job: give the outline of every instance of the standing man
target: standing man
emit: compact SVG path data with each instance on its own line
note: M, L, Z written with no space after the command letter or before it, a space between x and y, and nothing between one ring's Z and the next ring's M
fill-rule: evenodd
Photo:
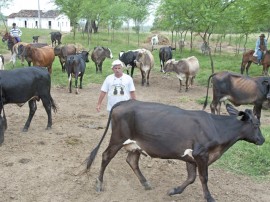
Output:
M106 94L107 94L108 97L107 102L107 111L110 111L114 104L118 103L118 102L127 100L132 99L136 99L135 92L135 87L133 81L133 79L128 75L124 73L123 72L123 63L119 60L115 60L112 64L112 69L114 73L106 77L101 88L101 90L96 108L96 109L99 113L101 106L101 104Z
M10 35L16 39L17 43L21 41L20 36L22 35L22 31L16 26L16 23L13 23L12 25L12 29L10 31Z

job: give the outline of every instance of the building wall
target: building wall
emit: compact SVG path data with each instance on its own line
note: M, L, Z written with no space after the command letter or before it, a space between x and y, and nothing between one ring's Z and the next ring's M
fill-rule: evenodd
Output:
M57 30L65 32L71 32L70 21L67 16L63 15L60 15L56 18L41 18L41 28L44 29L48 29ZM30 18L20 17L17 17L13 18L8 18L7 21L7 25L8 27L12 27L12 23L16 23L18 27L23 28L21 27L30 28L38 28L39 24L39 19L37 18Z

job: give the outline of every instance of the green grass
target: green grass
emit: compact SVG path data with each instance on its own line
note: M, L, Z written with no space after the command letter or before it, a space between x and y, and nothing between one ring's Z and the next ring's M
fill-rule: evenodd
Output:
M237 173L256 177L257 178L269 178L270 172L270 133L269 135L270 127L264 124L261 128L266 140L263 146L257 146L244 142L238 142L223 155L221 159L217 161L214 165ZM134 33L129 33L130 40L128 45L128 32L114 32L114 39L112 36L112 32L108 33L107 30L100 29L98 34L92 34L91 37L90 44L88 44L88 39L86 34L78 33L76 35L76 40L73 39L73 34L64 34L62 40L62 44L67 44L72 43L91 51L97 45L108 47L113 51L114 58L118 58L118 53L123 50L127 50L141 48L142 44L152 33L140 33L140 43L138 47L138 36ZM187 46L181 54L178 49L173 52L173 58L177 59L193 55L197 57L200 63L200 71L196 78L196 82L200 85L207 86L207 80L212 71L209 57L201 54L198 45L194 45L192 53ZM215 71L222 71L226 70L236 72L240 72L241 54L237 55L223 52L221 54L217 53L213 53L212 57L214 62ZM103 64L103 74L96 74L94 62L90 61L87 65L85 75L83 82L84 86L94 83L102 83L106 76L112 73L110 66L112 61L111 59L106 59ZM58 58L56 58L53 65L52 82L53 86L67 87L67 74L62 72ZM26 42L31 42L33 34L48 37L46 42L50 44L50 30L26 29L22 29L23 33L22 40ZM261 68L253 64L250 69L250 76L257 76L261 75ZM158 56L158 50L154 50L153 53L155 60L155 67L153 71L158 72L160 66ZM248 48L253 48L258 34L254 34L248 43ZM7 45L4 43L0 43L0 53L8 53ZM184 97L179 98L179 102L189 102L189 98L184 96ZM203 97L195 101L203 105L205 98ZM7 64L5 69L12 69L12 64ZM211 92L209 92L209 96L208 104L211 100ZM18 63L17 61L16 68L20 67L19 61ZM167 38L171 38L170 33L168 33ZM228 45L228 36L225 41ZM199 36L195 39L199 41ZM1 30L3 34L3 27ZM198 41L194 42L198 44Z

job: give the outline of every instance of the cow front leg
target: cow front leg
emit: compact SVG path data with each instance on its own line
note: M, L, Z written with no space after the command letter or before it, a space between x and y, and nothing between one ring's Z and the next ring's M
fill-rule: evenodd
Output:
M82 89L82 86L83 74L81 74L80 79L80 84L79 88Z
M180 78L179 80L179 92L181 92L182 84L182 82Z
M135 174L138 178L141 184L144 186L145 190L151 190L152 188L148 181L146 179L141 172L138 164L140 156L140 152L138 151L134 151L136 152L129 152L127 157L126 161L130 166Z
M100 170L99 175L96 182L96 191L99 192L103 191L103 178L105 170L107 166L110 162L112 159L116 154L122 147L123 146L121 142L120 144L115 144L113 145L109 144L109 145L105 151L103 152L102 157L101 169Z
M186 83L186 88L185 92L189 91L188 90L189 84L189 78L190 77L186 76L186 80L185 85Z
M141 72L142 80L141 85L144 86L145 80L145 73L142 69Z
M188 175L186 180L181 186L174 188L170 190L169 190L167 194L171 196L171 195L180 194L184 191L187 186L193 183L194 183L194 182L196 178L196 164L193 164L186 162L186 167Z
M24 126L23 131L23 132L27 132L30 125L32 119L34 115L37 108L36 103L36 101L35 100L31 100L28 102L29 108L29 115L27 120Z
M73 92L72 91L72 76L73 75L69 74L68 79L68 83L69 93Z
M148 70L147 75L147 86L149 86L150 85L149 81L150 71L152 70Z
M75 76L75 82L76 94L80 93L78 91L78 78L79 77Z
M209 156L207 150L203 147L199 145L194 148L193 155L194 159L196 162L198 169L199 176L202 186L204 197L207 202L215 202L214 198L212 197L207 185L208 181L208 164Z

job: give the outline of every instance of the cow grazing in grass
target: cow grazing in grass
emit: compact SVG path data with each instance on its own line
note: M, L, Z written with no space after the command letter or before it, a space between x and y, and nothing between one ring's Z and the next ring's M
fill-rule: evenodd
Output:
M160 66L161 66L160 72L164 72L164 65L168 60L172 59L172 47L170 46L166 47L161 47L159 51Z
M211 104L210 103L211 112L215 114L215 113L220 114L221 102L228 100L236 106L247 104L253 104L254 106L253 111L255 115L260 120L261 115L261 111L263 103L268 99L270 99L270 77L253 77L253 78L230 72L225 71L216 73L209 76L206 97L204 105L203 110L207 107L208 93L210 82L212 79L213 93L213 98Z
M151 71L154 66L154 58L152 54L149 50L143 49L141 49L138 53L138 54L135 61L137 67L140 69L142 77L142 87L146 83L148 87L150 85L149 80L149 76Z
M70 44L66 45L58 45L54 48L54 52L55 56L58 56L59 58L60 63L62 68L62 72L65 72L65 67L64 67L66 60L67 56L70 55L75 55L77 50L75 46L76 45Z
M186 87L186 93L188 90L190 85L193 85L194 81L194 79L200 68L198 59L194 56L190 56L192 57L185 58L178 61L177 61L174 59L168 60L165 65L164 67L164 71L167 72L174 72L176 73L179 80L180 85L179 92L181 91L182 85L182 81L185 77L186 79L185 83Z
M45 46L40 48L34 47L30 45L26 45L28 46L24 46L24 50L22 55L25 57L27 61L32 61L34 66L47 67L48 70L51 75L52 72L52 65L55 58L54 50L53 48L49 46Z
M50 33L51 37L52 46L56 46L56 42L59 46L61 43L62 34L58 31L56 32L52 32Z
M96 69L96 73L100 72L101 74L102 72L102 65L104 61L107 58L111 58L112 60L113 56L111 50L109 48L98 46L99 47L95 47L93 51L92 50L91 58L94 63L95 63Z
M86 51L82 51L82 52L76 55L68 55L66 59L65 68L68 75L69 85L69 91L71 94L72 90L72 75L74 76L75 80L76 94L78 94L79 93L78 88L78 77L80 77L80 83L79 88L82 89L82 82L85 71L86 66L86 62L89 62L88 56L89 54L90 53Z
M227 110L230 116L225 116L211 114L201 110L186 110L171 106L158 103L143 102L134 100L119 102L111 110L105 131L100 141L96 147L91 153L87 160L87 169L90 169L100 147L111 123L112 132L109 144L107 148L102 155L102 161L100 171L97 180L97 191L103 191L103 178L106 167L121 148L124 147L128 152L126 161L132 169L142 185L147 190L151 189L151 185L141 172L139 166L140 154L147 155L153 158L168 159L176 159L185 161L188 175L187 180L181 185L169 190L167 195L181 194L185 189L189 185L195 181L197 174L197 170L201 181L204 197L206 201L211 202L215 201L208 188L208 166L218 159L233 145L239 140L243 140L258 145L262 145L265 140L259 128L260 124L258 119L254 116L251 110L239 111L235 109L232 105L227 104Z
M51 86L51 78L48 72L45 68L39 67L27 67L23 68L19 68L11 70L0 70L0 84L1 88L0 105L0 112L2 111L3 105L10 104L17 104L22 106L24 103L28 102L29 108L29 115L27 120L23 128L24 133L28 130L29 126L37 108L36 100L37 101L41 100L48 116L48 120L46 129L50 129L52 126L52 122L51 109L52 107L55 113L57 109L54 101L50 94ZM0 135L1 133L1 125L0 126ZM0 123L1 124L1 119Z

